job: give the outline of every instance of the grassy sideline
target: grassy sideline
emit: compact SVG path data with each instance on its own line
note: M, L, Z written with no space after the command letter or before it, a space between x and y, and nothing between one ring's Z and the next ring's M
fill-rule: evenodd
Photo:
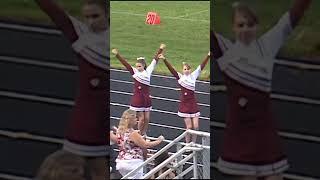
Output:
M28 21L36 23L42 23L51 24L51 22L49 18L42 12L34 1L35 0L1 0L0 3L0 7L2 7L0 13L0 18L5 19L9 19L23 21ZM57 2L71 14L75 16L80 17L81 11L81 5L78 1L72 0L74 1L68 0L56 0Z

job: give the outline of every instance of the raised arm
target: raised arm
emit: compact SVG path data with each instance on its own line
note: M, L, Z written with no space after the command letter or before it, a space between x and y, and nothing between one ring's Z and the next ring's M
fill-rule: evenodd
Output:
M147 73L150 75L151 75L157 64L159 59L159 56L163 51L166 46L165 44L161 44L151 63L150 64L146 69Z
M159 59L162 59L169 70L175 78L179 80L180 78L177 72L172 66L161 53L159 56Z
M309 7L312 1L313 0L295 0L295 1L289 12L290 14L290 18L292 27L295 27L303 16L305 12Z
M291 33L293 29L297 24L298 22L302 17L304 13L309 6L311 2L311 0L295 0L295 1L292 7L289 12L284 14L273 28L266 33L261 37L259 42L262 42L262 44L265 50L271 57L275 57L280 49Z
M159 58L157 57L162 53L163 53L164 50L166 46L165 44L161 44L155 55L153 59L155 59L158 63Z
M153 141L147 141L143 139L143 137L137 132L135 131L131 133L130 138L136 145L142 148L151 148L160 144L164 139L164 137L163 136L159 136L157 140Z
M204 59L200 66L201 68L202 71L205 67L207 63L210 59L211 52L210 51Z
M211 51L213 52L213 58L216 59L221 58L219 57L223 56L223 52L219 45L219 43L216 35L214 31L210 30L212 31L210 31L211 37L210 36L211 40L210 45L212 49Z
M126 68L133 76L134 72L133 69L129 63L120 55L118 50L117 49L113 49L112 52L115 56Z
M69 41L73 42L77 40L78 38L78 36L76 32L70 19L64 10L52 0L35 0L36 2L39 6L51 19L56 25L65 35L69 40Z
M209 52L206 57L205 57L203 61L191 74L195 80L196 79L200 76L202 70L203 70L210 58L211 52Z

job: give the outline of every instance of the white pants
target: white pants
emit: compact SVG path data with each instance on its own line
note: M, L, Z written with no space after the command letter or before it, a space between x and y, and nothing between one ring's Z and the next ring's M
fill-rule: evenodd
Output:
M143 164L144 161L141 159L123 160L116 159L116 168L122 176L124 176L142 164ZM142 168L135 173L128 177L128 179L140 179L142 178L144 174L143 172L143 168Z

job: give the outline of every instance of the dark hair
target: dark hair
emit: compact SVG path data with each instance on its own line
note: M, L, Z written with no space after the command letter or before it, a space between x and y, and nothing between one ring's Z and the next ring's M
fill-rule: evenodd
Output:
M141 63L144 67L145 71L147 67L147 65L145 59L137 59L137 63Z
M169 156L168 151L165 151L157 157L155 159L155 166L159 165L160 164L164 161L169 158Z
M108 1L102 0L84 0L84 5L97 5L103 9L107 12L108 7L107 9L107 4L106 2Z
M155 167L157 166L166 160L170 157L168 153L168 151L164 151L164 152L157 157L156 157L154 161L155 161ZM163 171L167 171L169 168L166 166L162 168ZM159 172L157 172L157 176L160 176Z
M245 4L237 2L235 2L234 4L233 2L232 8L233 6L232 23L234 23L235 17L237 13L239 13L241 14L248 20L249 24L259 24L259 21L257 16L255 12Z

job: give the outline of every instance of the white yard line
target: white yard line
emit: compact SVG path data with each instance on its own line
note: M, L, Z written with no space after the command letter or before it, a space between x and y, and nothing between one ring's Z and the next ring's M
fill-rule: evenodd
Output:
M297 102L316 105L320 105L320 100L308 98L302 97L294 96L279 94L272 93L271 96L274 99L284 100L293 102Z
M201 22L208 23L211 21L209 20L198 19L194 19L179 17L163 16L161 16L161 19L165 19L178 20L186 21L197 22ZM147 14L131 13L132 12L118 11L111 11L111 14L120 14L124 15L135 16L146 17Z
M180 103L180 100L173 99L169 98L167 98L156 96L151 96L152 99L154 99L166 101L175 102ZM111 93L121 94L124 95L128 95L132 96L133 94L133 93L121 91L110 90ZM199 106L210 107L210 105L209 104L197 103Z
M152 85L151 83L150 87L165 89L177 91L179 90L179 88L171 87L156 85ZM135 84L131 81L127 81L112 79L110 79L110 81L129 84ZM195 91L196 94L210 95L210 93L199 91Z
M320 100L316 99L309 98L296 96L286 95L282 94L272 93L271 96L271 98L285 101L294 102L309 104L316 105L320 105ZM210 88L213 93L216 92L226 92L226 86L224 85L212 85Z
M65 70L77 71L78 69L79 68L75 65L70 65L61 63L53 62L47 62L39 60L27 58L14 57L8 56L0 56L0 62L7 62L21 64L33 65L34 66L45 67L58 69Z
M27 139L34 140L42 142L46 142L58 144L63 144L64 140L60 138L47 137L47 136L36 135L31 133L21 131L19 132L14 131L2 130L0 128L0 134L1 136L5 136L11 138L23 139Z
M307 135L299 133L295 133L280 131L277 133L281 136L285 138L296 139L300 140L313 142L320 143L320 137L318 136ZM226 126L226 124L221 122L210 121L210 126L218 127L219 128L223 128L223 130Z
M40 102L55 104L62 105L72 106L74 105L74 101L70 100L57 98L41 96L31 94L19 93L15 92L7 91L0 90L0 96L4 96L5 97L21 99L33 101Z
M284 173L283 177L284 176L286 178L294 180L320 180L317 178L318 179L310 177L306 176L296 175L294 174Z
M171 87L163 86L155 85L151 84L150 87L165 89L176 91L177 91L181 90L179 88ZM129 84L133 84L133 82L131 81L126 81L114 79L110 79L110 81L122 83ZM210 95L210 93L199 91L195 91L196 94Z
M0 28L10 29L23 31L28 32L33 32L47 34L61 35L62 33L62 32L56 29L52 29L40 27L34 26L28 26L19 24L15 24L5 23L0 22Z
M32 178L24 177L25 176L20 176L12 174L2 173L0 171L0 178L3 178L9 180L34 180Z
M185 14L186 15L177 16L177 18L182 18L193 15L200 14L204 12L208 12L210 10L208 9L206 10L204 10L196 12Z
M320 64L315 64L303 62L296 62L288 60L276 60L276 64L285 66L292 67L299 69L314 70L320 70Z

